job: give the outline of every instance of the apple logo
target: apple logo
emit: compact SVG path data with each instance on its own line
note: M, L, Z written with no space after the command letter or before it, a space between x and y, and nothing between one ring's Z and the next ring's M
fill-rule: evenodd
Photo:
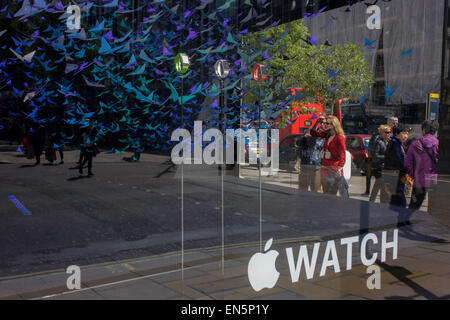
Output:
M257 253L252 256L249 262L248 267L248 275L250 283L254 290L258 292L264 288L273 288L278 280L280 273L276 270L275 266L275 262L279 254L277 251L273 250L267 252L270 248L274 239L272 238L265 244L264 253Z

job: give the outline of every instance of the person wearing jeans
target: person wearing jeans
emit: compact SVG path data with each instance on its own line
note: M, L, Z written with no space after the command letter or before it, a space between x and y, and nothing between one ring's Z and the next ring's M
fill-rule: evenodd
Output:
M387 147L388 142L390 139L392 131L390 126L386 125L381 125L378 129L378 134L371 139L370 144L371 151L372 157L372 174L376 179L370 195L370 201L374 203L379 191L380 191L380 203L389 203L389 199L385 187L383 176L383 172L385 160L385 155Z
M319 190L319 186L316 185L316 166L313 162L315 158L313 158L317 140L321 140L318 138L312 137L308 131L297 143L300 145L298 149L300 162L299 179L299 190L314 191ZM319 163L319 169L320 167L320 161ZM320 186L320 179L319 184Z
M385 176L385 180L389 187L391 195L390 204L406 208L405 184L404 183L407 172L405 165L405 151L403 145L408 140L409 134L409 130L400 124L399 126L393 128L393 136L390 141L387 148L385 158L385 170L391 174Z

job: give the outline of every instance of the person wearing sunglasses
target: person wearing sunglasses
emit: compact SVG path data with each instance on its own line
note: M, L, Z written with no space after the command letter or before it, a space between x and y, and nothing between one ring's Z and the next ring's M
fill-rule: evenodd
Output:
M378 134L372 137L369 143L369 146L371 150L372 159L371 166L371 171L372 175L376 179L370 195L369 201L374 202L377 196L379 191L381 190L380 197L380 203L389 203L389 197L386 191L382 172L384 168L386 149L387 151L387 144L391 137L392 131L390 125L381 125L378 129Z
M323 154L320 173L322 186L325 193L335 195L339 189L340 196L349 197L348 190L348 185L343 175L343 168L345 164L346 157L345 150L345 134L337 117L329 115L327 117L321 116L310 131L310 134L315 137L325 138L323 150ZM318 131L317 127L320 123L322 131Z

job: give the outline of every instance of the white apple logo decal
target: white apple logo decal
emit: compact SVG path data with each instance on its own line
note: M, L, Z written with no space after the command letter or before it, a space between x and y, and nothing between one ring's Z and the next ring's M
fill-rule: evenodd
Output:
M264 288L273 288L278 280L280 273L276 270L275 265L276 260L279 254L277 251L273 250L267 252L270 248L272 244L273 238L271 238L266 244L264 250L265 253L257 253L252 256L249 262L248 267L248 275L250 283L254 290L258 292Z

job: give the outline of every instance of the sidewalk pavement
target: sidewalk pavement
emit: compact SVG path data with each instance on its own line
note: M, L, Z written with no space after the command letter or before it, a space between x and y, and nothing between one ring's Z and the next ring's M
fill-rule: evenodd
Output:
M399 241L398 258L394 260L390 250L387 255L387 261L374 263L381 269L381 289L368 289L367 280L370 275L359 259L359 250L353 250L353 266L351 270L345 270L345 256L338 247L341 272L336 273L329 267L324 277L319 276L320 266L316 266L313 279L306 279L305 271L301 270L299 283L292 283L284 252L284 248L291 247L295 253L300 244L308 244L308 251L317 239L302 239L281 241L274 241L272 248L280 253L276 266L280 276L275 287L257 292L252 289L247 274L247 267L250 257L260 249L257 243L246 243L225 247L224 252L225 267L222 274L221 260L222 262L221 247L216 247L185 251L184 259L183 281L181 269L181 252L172 252L160 255L90 266L81 266L81 290L67 290L66 282L69 276L64 270L7 279L0 279L0 299L107 299L162 299L237 300L270 299L274 300L307 299L367 299L371 300L390 299L420 300L425 299L450 299L450 236L438 226L414 224L399 228ZM411 234L429 232L433 232L440 237L431 242L410 239ZM372 248L372 253L376 252L376 248Z
M0 164L18 164L33 165L35 162L35 158L31 159L27 159L23 153L24 152L17 151L18 145L0 145ZM126 152L118 154L116 153L109 153L106 151L102 151L93 159L94 163L106 163L122 161L122 158L129 158L133 156L134 152ZM64 150L64 161L69 164L73 164L78 160L80 153L78 150ZM168 159L168 156L142 153L140 160L141 162L152 161L159 161L162 159ZM41 156L41 165L47 163L44 153ZM57 151L55 165L59 163L60 159Z
M353 251L353 269L345 270L345 248L337 247L341 270L338 274L328 267L325 276L320 277L319 272L326 241L359 234L365 226L360 219L362 212L370 211L370 224L365 232L374 232L380 240L381 231L386 230L392 235L396 220L389 208L356 200L339 200L319 194L299 192L272 185L263 185L265 217L269 221L262 224L265 240L270 236L274 237L272 248L280 253L276 263L280 277L275 287L257 292L252 289L247 274L248 264L251 256L260 251L261 243L248 240L253 237L235 237L241 241L226 242L224 249L224 267L222 271L222 246L211 246L192 249L184 251L184 267L181 271L181 251L168 250L162 254L124 260L112 259L108 262L94 265L81 265L81 289L70 291L65 284L69 276L64 269L52 270L0 278L0 299L253 299L450 299L450 235L447 228L421 212L415 213L411 224L399 227L399 242L398 259L394 260L390 250L386 262L377 262L381 269L381 289L367 289L367 267L362 265L358 250ZM310 253L314 242L320 242L321 252L313 279L307 280L303 269L298 283L292 283L285 251L287 247L293 247L294 257L298 257L298 245L307 244ZM236 215L236 220L244 214L247 218L252 218L255 204L253 200L258 193L257 183L245 180L236 182L230 177L226 177L227 188L233 187L233 195L245 192L248 199L239 204L240 215ZM186 198L202 194L208 198L217 193L217 186L211 184L207 175L199 177L197 168L186 172L186 182L194 182L186 192ZM286 209L293 207L306 214L311 205L318 205L321 213L328 208L327 214L315 215L315 221L304 220L311 232L299 232L298 213ZM34 161L18 157L15 152L2 152L0 156L0 162L19 163L29 163ZM101 154L94 160L99 163L120 161L117 154ZM141 162L163 162L168 157L142 154ZM66 162L73 163L78 154L75 150L66 153ZM209 175L217 178L217 169L209 169ZM339 224L334 225L337 221L329 220L339 212ZM312 223L320 221L320 229ZM172 188L172 185L165 185L160 188ZM232 228L242 228L237 224ZM372 253L378 250L373 246ZM207 171L200 168L202 174Z

